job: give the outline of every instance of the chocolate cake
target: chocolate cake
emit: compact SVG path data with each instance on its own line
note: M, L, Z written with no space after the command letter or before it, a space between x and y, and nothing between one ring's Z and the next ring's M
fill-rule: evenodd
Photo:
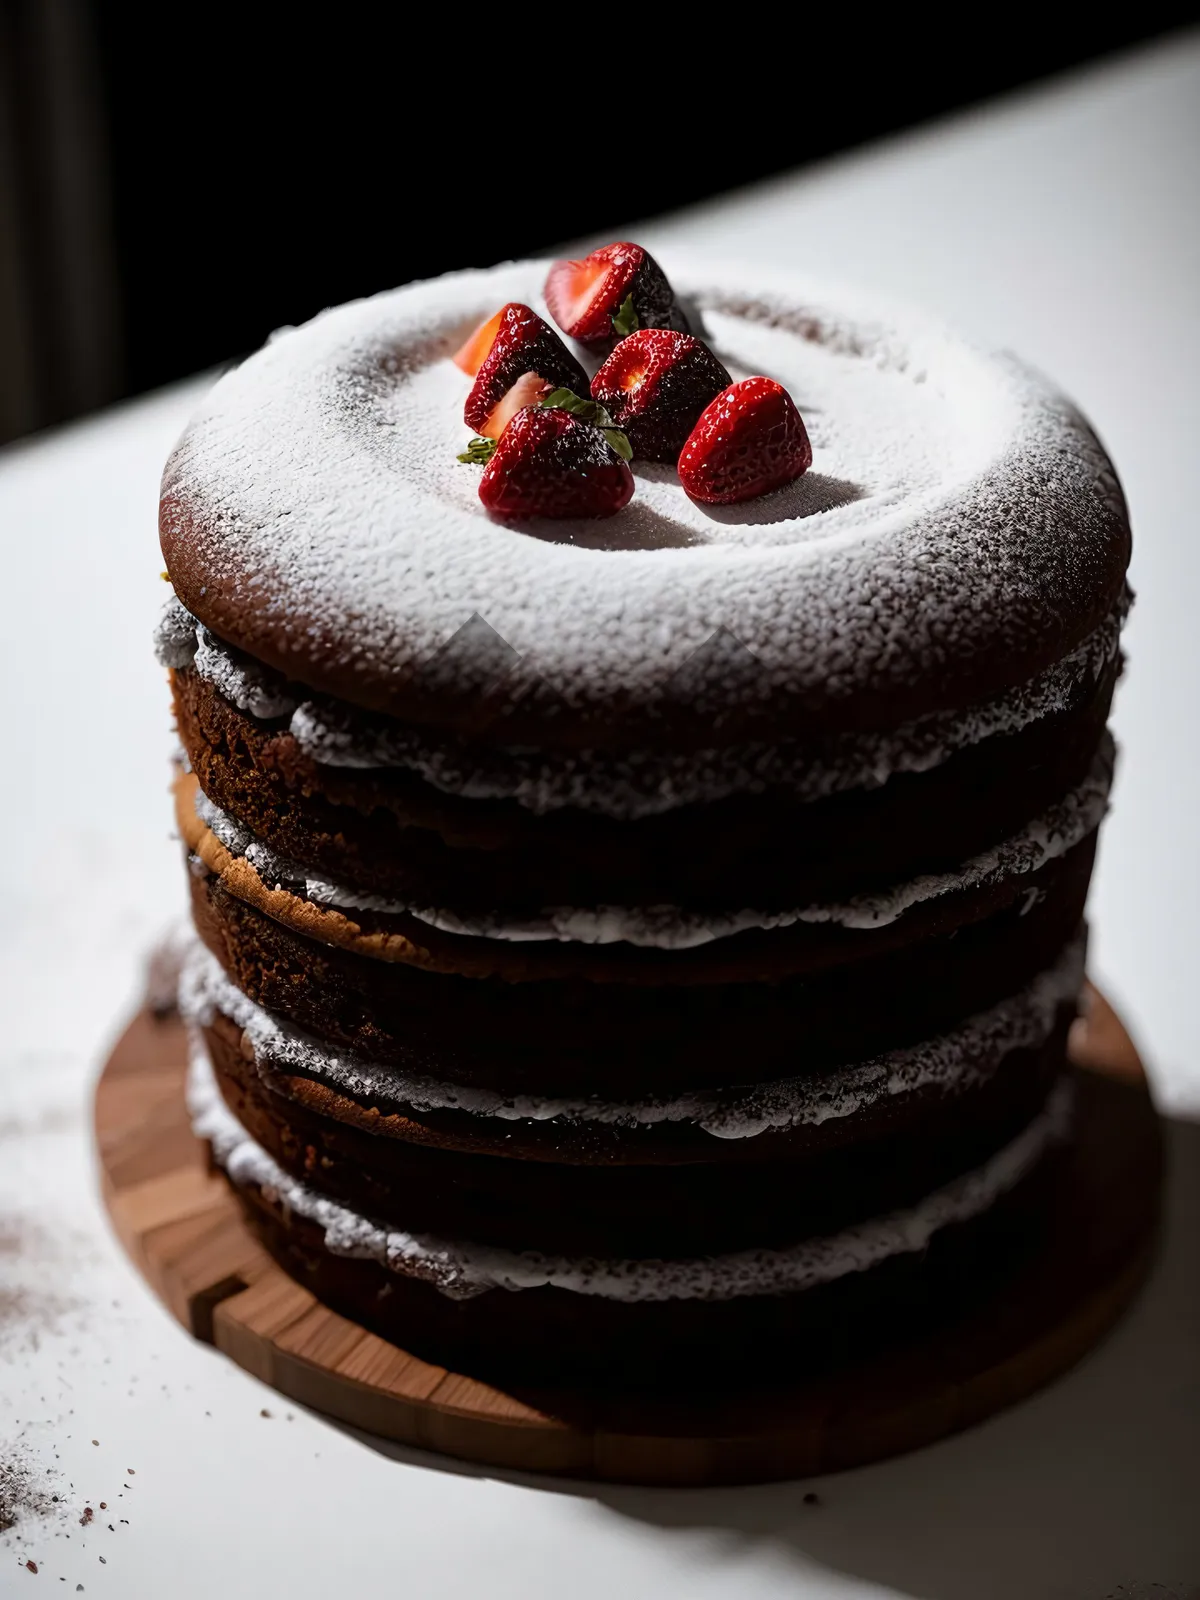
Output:
M601 406L551 385L488 342L515 304L529 350L546 349L545 262L452 275L337 309L275 339L215 386L167 463L161 502L161 542L173 591L158 634L183 748L175 793L197 937L180 988L193 1042L193 1120L271 1251L324 1299L425 1358L483 1375L625 1385L682 1381L748 1360L759 1374L913 1336L936 1308L997 1292L1039 1227L1072 1116L1066 1040L1083 988L1086 894L1114 765L1107 716L1119 665L1130 529L1114 471L1084 419L1050 384L1011 357L980 352L930 321L786 279L668 262L670 283L654 262L653 340L690 363L664 386L673 441L690 425L686 489L668 460L641 461ZM589 431L569 504L605 481L595 516L497 514L496 475L525 495L553 470L559 511L577 431ZM482 435L465 452L463 348L505 370L504 406L473 402ZM607 327L588 300L588 339L542 364L594 373ZM740 435L767 407L775 454L764 477ZM636 325L644 251L608 345ZM573 302L559 266L554 305L565 329Z

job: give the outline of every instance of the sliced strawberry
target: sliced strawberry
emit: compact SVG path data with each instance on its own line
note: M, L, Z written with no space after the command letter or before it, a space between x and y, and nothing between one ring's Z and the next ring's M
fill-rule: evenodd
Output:
M498 441L510 420L521 410L537 403L555 388L534 371L523 374L503 396L489 414L479 431L484 436Z
M642 328L620 341L592 380L591 395L607 409L615 424L627 434L636 458L674 463L705 406L731 382L730 374L707 347L691 335L666 328Z
M508 425L481 477L478 496L489 511L501 516L536 516L553 518L610 516L626 506L634 493L634 480L627 464L610 445L601 427L561 408L531 407L519 412Z
M474 378L491 348L507 306L478 326L452 357L455 364L468 376Z
M637 327L664 327L686 332L689 327L668 280L652 256L640 246L627 242L617 242L598 249L581 260L561 260L554 262L543 289L549 311L563 331L587 346L606 347ZM627 311L637 320L627 324Z
M802 418L788 392L777 382L758 375L730 385L706 407L685 444L678 462L679 477L686 491L696 501L715 504L737 503L772 491L802 475L812 463L812 449Z
M561 387L586 394L588 380L582 368L554 330L526 305L512 302L501 310L499 323L464 407L464 417L468 426L487 436L498 436L490 417L520 379L532 374L550 389Z

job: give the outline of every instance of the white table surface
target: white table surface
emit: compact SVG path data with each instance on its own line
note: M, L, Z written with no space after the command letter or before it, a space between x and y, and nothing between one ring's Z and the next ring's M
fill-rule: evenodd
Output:
M1198 186L1200 38L1196 33L937 128L637 230L668 265L675 244L799 264L921 301L990 341L1016 349L1058 377L1091 414L1115 457L1133 507L1138 595L1116 719L1124 760L1094 893L1095 969L1135 1029L1172 1122L1171 1218L1161 1262L1147 1294L1106 1345L1052 1389L971 1433L898 1461L812 1483L730 1491L656 1492L510 1481L371 1443L289 1405L175 1327L125 1262L100 1216L89 1135L89 1090L105 1048L136 998L144 949L183 900L180 866L168 819L169 710L147 637L163 593L154 527L157 472L198 391L190 384L0 455L4 749L0 878L0 1452L57 1472L65 1512L0 1535L0 1593L75 1592L134 1600L221 1596L604 1597L924 1596L932 1600L1098 1600L1125 1584L1200 1584L1200 1024L1192 997L1200 976L1200 842L1193 805L1200 786L1194 699L1200 679L1200 526L1195 515L1200 339ZM85 1500L109 1505L86 1529L77 1520Z

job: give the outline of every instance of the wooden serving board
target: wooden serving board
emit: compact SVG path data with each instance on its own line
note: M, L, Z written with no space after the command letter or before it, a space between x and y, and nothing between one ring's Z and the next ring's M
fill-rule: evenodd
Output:
M617 1482L678 1486L747 1482L813 1475L893 1455L965 1428L1026 1396L1077 1362L1114 1322L1137 1290L1152 1256L1161 1172L1160 1132L1137 1052L1113 1010L1093 991L1089 1019L1076 1025L1071 1049L1080 1088L1080 1138L1064 1172L1042 1246L1003 1296L916 1345L790 1388L669 1397L519 1396L420 1360L330 1310L284 1273L254 1238L225 1179L210 1170L206 1148L191 1132L184 1103L185 1039L180 1023L139 1013L117 1044L96 1087L95 1123L104 1199L117 1234L142 1275L184 1327L290 1398L376 1435L490 1466Z

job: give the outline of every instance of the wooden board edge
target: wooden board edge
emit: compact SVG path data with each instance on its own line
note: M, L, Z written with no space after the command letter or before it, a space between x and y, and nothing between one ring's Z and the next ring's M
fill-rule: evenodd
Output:
M1077 1364L1119 1320L1143 1281L1155 1254L1152 1236L1115 1276L1072 1306L1070 1316L970 1378L969 1389L954 1383L933 1404L930 1395L875 1413L860 1426L846 1422L834 1449L822 1423L771 1431L668 1435L601 1428L589 1432L548 1414L503 1415L503 1407L486 1410L353 1375L286 1347L287 1330L315 1309L329 1320L322 1338L358 1349L368 1342L413 1364L415 1359L340 1318L287 1276L253 1239L231 1192L220 1187L190 1210L166 1175L121 1189L112 1180L105 1152L115 1148L106 1116L114 1081L126 1089L139 1072L123 1061L122 1048L137 1030L139 1049L147 1043L144 1014L123 1033L95 1090L95 1119L102 1199L120 1243L140 1273L182 1326L290 1399L378 1437L492 1468L632 1485L680 1487L763 1482L840 1470L933 1443L1035 1392ZM1099 996L1098 1014L1113 1051L1112 1075L1126 1081L1144 1079L1131 1039L1111 1007ZM175 1210L154 1228L139 1227L131 1194L152 1195L156 1186L177 1195ZM266 1331L245 1313L272 1295L291 1306ZM195 1235L208 1251L198 1280L190 1266ZM165 1052L179 1036L170 1024L153 1024ZM208 1171L201 1144L194 1143L196 1177ZM158 1253L165 1236L180 1252ZM440 1371L416 1362L435 1382Z

